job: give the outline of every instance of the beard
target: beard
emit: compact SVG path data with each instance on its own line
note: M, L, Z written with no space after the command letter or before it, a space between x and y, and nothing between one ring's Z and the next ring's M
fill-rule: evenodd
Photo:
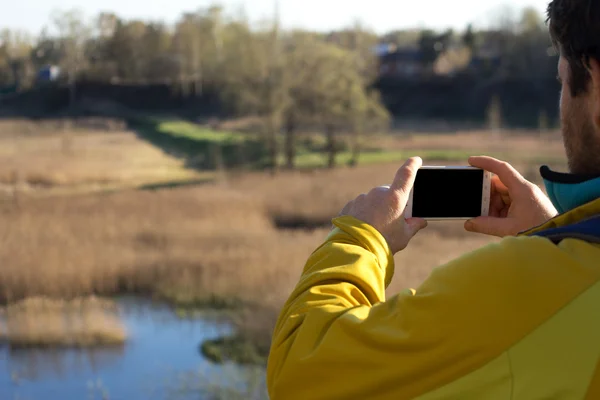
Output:
M574 100L569 107L561 111L561 116L562 134L570 172L576 174L595 176L600 176L600 133L597 132L595 127L589 114L587 104L580 100Z

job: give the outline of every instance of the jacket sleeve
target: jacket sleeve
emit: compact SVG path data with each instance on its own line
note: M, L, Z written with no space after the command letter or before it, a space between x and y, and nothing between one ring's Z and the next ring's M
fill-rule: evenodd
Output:
M335 228L324 243L309 258L298 284L283 308L275 327L267 371L267 383L271 399L411 399L447 384L490 362L561 307L589 282L589 270L573 275L573 261L542 238L512 238L476 251L437 269L416 291L408 290L385 302L385 289L393 276L394 262L384 238L372 227L351 217L334 219ZM540 280L540 276L551 273L552 280ZM559 266L554 272L550 264Z

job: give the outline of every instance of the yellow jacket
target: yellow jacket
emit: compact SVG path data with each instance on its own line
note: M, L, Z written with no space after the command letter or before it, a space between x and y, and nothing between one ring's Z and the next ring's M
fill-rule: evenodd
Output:
M267 372L268 389L272 400L411 399L505 399L520 400L545 399L600 399L600 246L569 238L554 246L548 239L529 235L552 227L568 225L600 213L600 199L562 215L542 226L518 237L511 237L466 255L439 268L416 290L408 290L386 301L385 290L393 275L394 260L384 239L374 228L351 217L334 219L335 229L308 260L299 283L285 305L275 328Z

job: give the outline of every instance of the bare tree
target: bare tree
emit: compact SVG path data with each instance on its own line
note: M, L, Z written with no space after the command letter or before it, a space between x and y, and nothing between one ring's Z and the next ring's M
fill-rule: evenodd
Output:
M214 87L221 79L224 55L228 31L228 27L224 18L222 6L213 5L205 9L200 9L195 12L185 14L176 25L174 41L175 49L180 65L180 79L182 86L188 85L195 96L203 94L205 83Z
M90 36L91 30L90 26L85 21L83 13L79 10L74 9L69 11L61 11L54 13L52 20L57 31L60 39L62 51L62 67L66 72L68 81L70 97L70 106L73 107L76 100L76 90L78 74L84 67L86 63L86 44Z
M143 73L145 64L144 49L144 36L146 35L147 27L143 21L135 20L126 22L120 21L110 42L110 52L114 57L117 66L118 76L119 80L134 81L132 82L142 83L144 79Z
M196 96L202 92L202 71L201 58L205 38L202 34L199 20L201 16L195 13L189 13L184 15L177 25L176 29L175 42L177 51L179 58L180 74L179 78L182 91L185 94L192 91Z
M357 91L353 95L352 107L349 112L352 123L351 157L350 162L350 166L356 166L359 161L359 157L362 150L362 141L365 135L369 132L380 132L389 128L391 117L388 111L382 103L379 93L373 90L367 92L364 87Z
M497 135L502 127L502 109L500 97L498 95L494 95L491 99L490 103L487 110L487 119L488 129L495 135Z
M364 82L354 60L354 56L352 52L331 44L323 44L316 50L317 76L311 89L314 106L315 117L324 130L326 141L326 150L328 154L327 167L334 168L336 164L336 157L339 147L337 140L337 134L341 131L350 128L351 115L354 105L354 99L364 88Z
M234 105L236 110L247 115L256 115L262 120L264 141L268 152L267 167L274 172L278 169L280 151L278 138L282 128L285 112L290 105L289 73L286 60L287 54L284 52L279 24L276 20L269 29L255 32L250 31L248 25L239 23L231 26L229 34L237 39L225 52L222 72L225 82L225 98Z
M0 82L4 81L13 85L19 90L30 85L32 76L32 67L30 56L33 47L31 38L27 33L20 31L13 31L6 29L0 31L0 66L4 64L4 74L0 73Z
M317 35L304 31L294 31L288 38L286 48L286 60L287 81L289 92L289 103L284 112L284 150L287 169L294 169L295 165L297 142L296 137L298 130L305 126L314 125L315 120L314 97L315 90L318 85L320 70L320 61L315 50L321 43Z

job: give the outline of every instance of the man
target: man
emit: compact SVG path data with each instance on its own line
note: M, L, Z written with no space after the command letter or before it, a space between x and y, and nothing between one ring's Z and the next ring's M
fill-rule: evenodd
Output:
M600 240L592 234L577 233L578 223L600 214L600 3L596 0L553 0L548 7L550 32L560 52L559 75L562 82L561 108L562 128L571 174L560 174L543 167L542 173L556 210L542 192L507 164L488 157L471 157L470 164L495 173L491 216L466 222L465 227L470 231L503 237L502 241L466 255L439 268L416 290L406 291L386 301L384 291L394 272L394 254L404 249L415 234L426 226L425 220L403 219L403 212L421 159L411 159L399 170L391 186L377 188L349 203L334 221L335 227L325 242L310 256L299 282L285 306L276 325L268 367L268 385L272 399L528 399L600 399Z

